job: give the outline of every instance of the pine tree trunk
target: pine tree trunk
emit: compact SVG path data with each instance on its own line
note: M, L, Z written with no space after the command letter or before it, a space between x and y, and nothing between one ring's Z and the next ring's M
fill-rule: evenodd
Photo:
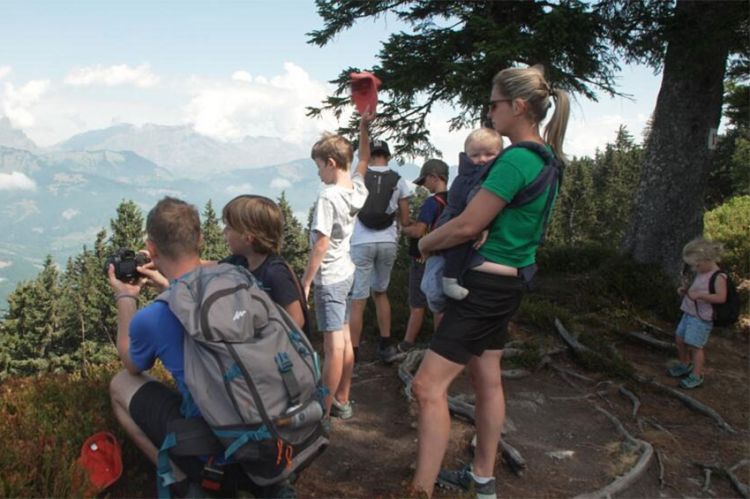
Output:
M667 35L668 42L664 65L663 78L654 113L651 132L646 145L640 182L635 195L629 230L623 242L623 250L639 262L657 264L670 276L677 278L682 267L681 250L686 242L701 235L703 230L704 194L711 155L708 144L710 131L718 127L721 115L723 82L729 49L728 30L733 20L727 12L727 2L696 2L679 0L675 9L675 21Z

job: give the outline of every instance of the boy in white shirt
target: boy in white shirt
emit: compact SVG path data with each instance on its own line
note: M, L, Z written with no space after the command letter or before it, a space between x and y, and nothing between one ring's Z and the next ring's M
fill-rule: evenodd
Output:
M353 229L355 216L365 203L367 192L363 177L369 161L369 149L367 141L367 127L371 118L371 114L365 114L360 125L360 136L366 139L360 142L359 160L355 173L350 176L349 170L353 157L352 144L342 136L327 133L312 147L311 156L317 166L320 179L325 185L315 203L310 234L311 252L302 281L306 297L313 282L316 317L319 329L324 335L324 349L323 382L330 391L325 400L328 414L345 419L352 417L352 408L349 397L354 359L348 321L350 295L355 267L350 257L350 240Z

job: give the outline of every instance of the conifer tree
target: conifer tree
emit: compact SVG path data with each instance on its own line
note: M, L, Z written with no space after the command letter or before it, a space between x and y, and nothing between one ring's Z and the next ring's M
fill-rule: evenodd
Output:
M603 153L597 153L593 181L593 195L595 200L596 220L592 228L595 239L607 246L617 248L621 242L630 219L633 199L640 175L642 162L642 148L635 144L632 136L624 126L620 126L613 144L607 144Z
M210 200L209 200L206 205L202 214L203 220L202 224L203 246L201 252L201 258L207 260L219 260L225 257L229 254L229 249L226 244L218 218Z
M123 200L118 206L116 210L117 214L115 219L111 220L110 225L112 235L110 243L113 250L120 248L127 248L136 251L143 248L144 244L144 218L141 210L132 200Z
M283 215L284 221L283 241L281 253L284 258L290 265L299 277L303 274L307 261L308 248L307 239L301 223L295 217L285 196L283 191L277 201L278 205Z
M563 185L556 200L553 215L549 225L548 241L552 244L562 244L568 246L572 246L593 240L591 228L595 225L596 216L594 203L595 193L592 180L592 172L594 168L594 162L590 157L580 159L572 159L565 169Z

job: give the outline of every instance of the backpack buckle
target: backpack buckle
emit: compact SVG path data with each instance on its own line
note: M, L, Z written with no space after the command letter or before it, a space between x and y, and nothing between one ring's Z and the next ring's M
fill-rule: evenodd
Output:
M293 365L286 352L279 352L275 357L275 361L277 365L280 372L282 373L289 372L292 368Z
M204 466L201 473L202 477L201 486L206 489L216 491L221 489L224 476L224 471L222 466L214 464L214 460L212 457Z

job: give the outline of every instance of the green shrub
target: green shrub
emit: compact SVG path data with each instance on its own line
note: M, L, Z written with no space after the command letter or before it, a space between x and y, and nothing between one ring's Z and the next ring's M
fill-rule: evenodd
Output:
M540 330L550 332L554 331L554 319L558 318L565 323L570 323L573 319L573 315L569 310L546 299L538 297L533 294L529 294L524 297L522 301L518 313L514 316L514 321L535 326Z
M578 273L585 273L598 268L608 259L616 254L613 249L604 247L600 245L590 243L577 246L543 246L538 253L537 260L539 267L545 272Z
M664 320L675 321L679 315L679 301L674 285L668 276L656 265L638 263L626 256L619 255L609 259L600 269L600 276L604 281L608 292L627 302L639 308L651 310Z
M745 195L732 198L720 206L706 213L704 219L704 236L709 239L723 243L725 250L722 262L722 266L732 270L735 274L746 277L750 275L750 196Z

